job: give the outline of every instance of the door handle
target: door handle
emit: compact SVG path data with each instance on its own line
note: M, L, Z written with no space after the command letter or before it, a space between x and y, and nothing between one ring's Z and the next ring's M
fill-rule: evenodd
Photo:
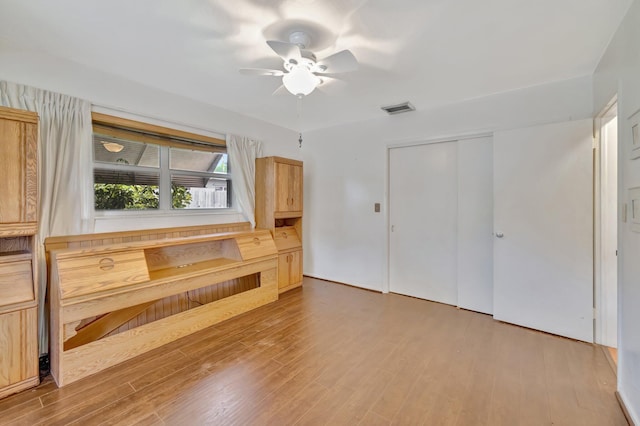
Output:
M504 236L504 234L502 233L497 233L494 235L498 238L503 238Z

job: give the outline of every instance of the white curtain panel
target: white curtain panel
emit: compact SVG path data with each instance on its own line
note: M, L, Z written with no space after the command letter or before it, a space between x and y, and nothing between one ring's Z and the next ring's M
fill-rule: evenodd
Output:
M262 142L258 140L254 140L247 137L232 135L227 135L226 140L230 169L232 176L232 183L236 201L244 217L255 227L255 162L256 158L262 157Z
M43 242L47 236L68 235L93 232L94 223L93 206L92 169L91 139L92 135L91 104L83 100L22 85L0 81L0 105L13 108L37 112L39 116L38 166L39 180L39 224L36 239L36 254L38 261L39 327L39 346L41 355L48 352L48 307L44 307L47 285L47 273Z

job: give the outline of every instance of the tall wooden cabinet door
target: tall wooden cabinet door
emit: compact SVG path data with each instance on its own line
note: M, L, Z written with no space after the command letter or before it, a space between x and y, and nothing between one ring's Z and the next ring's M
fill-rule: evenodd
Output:
M290 258L289 265L289 284L291 285L296 284L302 281L303 277L302 258L302 250L289 253Z
M290 285L290 256L288 252L283 254L279 254L278 259L278 289L284 288Z
M291 201L289 205L289 211L301 212L303 207L303 189L303 172L301 166L289 165L289 196Z
M296 251L280 254L278 258L278 288L280 289L300 283L303 279L302 272L302 253L301 249Z
M21 310L0 315L0 348L2 348L2 356L0 356L0 397L4 396L2 388L9 388L13 385L31 379L37 380L39 372L38 367L37 317L37 307Z
M291 198L290 195L290 165L283 163L275 163L275 194L276 200L275 211L282 212L290 211Z
M36 230L37 208L37 124L5 117L5 111L0 109L0 158L2 162L0 169L0 180L3 184L2 197L0 197L0 225L8 224L33 223L33 234ZM25 235L30 232L23 230Z

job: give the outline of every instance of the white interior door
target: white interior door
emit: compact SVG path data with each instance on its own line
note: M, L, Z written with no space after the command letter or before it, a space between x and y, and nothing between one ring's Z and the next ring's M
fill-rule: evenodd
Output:
M434 301L455 305L457 304L456 264L458 171L457 142L445 142L390 149L389 160L390 242L389 249L389 277L390 291Z
M493 313L493 160L492 137L482 137L462 140L458 141L458 217L457 248L458 252L457 263L458 307L489 314Z
M494 315L496 319L585 341L593 341L593 258L592 120L576 121L494 133L494 229L497 237L494 241Z

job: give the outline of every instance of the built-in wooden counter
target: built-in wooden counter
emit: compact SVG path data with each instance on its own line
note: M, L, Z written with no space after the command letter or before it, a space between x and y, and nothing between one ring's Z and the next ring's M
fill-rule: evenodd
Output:
M58 385L62 386L229 318L276 300L278 296L278 252L270 233L266 229L246 232L236 232L109 244L94 247L54 250L50 252L51 347L50 353L52 374ZM259 285L255 288L160 319L114 335L104 336L110 325L129 319L160 299L257 273ZM78 326L87 319L92 319L88 325L77 331Z

